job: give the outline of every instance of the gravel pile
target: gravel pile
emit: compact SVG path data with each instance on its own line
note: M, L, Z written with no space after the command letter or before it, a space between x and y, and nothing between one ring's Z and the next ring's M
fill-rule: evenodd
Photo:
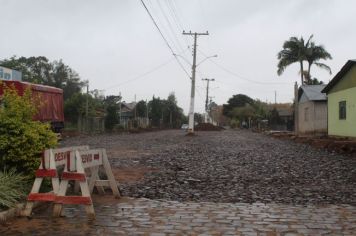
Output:
M243 130L235 131L231 130L219 132L197 132L196 136L186 137L184 131L167 131L125 135L102 135L67 139L63 141L63 146L86 144L95 147L107 147L113 168L138 167L152 168L158 171L147 172L141 181L120 184L121 191L125 196L184 201L242 202L269 202L303 204L314 203L340 203L356 205L356 156L345 156L318 150L308 145L296 143L292 141L275 139L268 136Z
M200 123L194 127L194 130L197 131L219 131L223 130L223 128L219 126L216 126L212 124L208 123Z

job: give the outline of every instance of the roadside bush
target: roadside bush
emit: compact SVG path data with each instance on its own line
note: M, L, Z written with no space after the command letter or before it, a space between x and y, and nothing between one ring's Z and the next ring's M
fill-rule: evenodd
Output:
M112 131L115 126L118 122L117 108L116 105L109 105L107 108L107 114L105 118L105 126L106 130L111 131Z
M33 121L32 118L35 115L36 111L29 89L21 98L13 88L5 88L3 96L1 99L0 114L0 169L10 169L15 168L18 172L22 172L27 175L33 175L34 170L38 168L42 151L47 148L55 147L57 143L56 135L51 130L49 124L45 124L37 121Z
M0 209L6 209L11 207L15 205L15 203L22 199L26 196L28 189L29 191L28 182L25 176L16 173L14 169L10 169L12 170L6 172L6 171L0 172Z

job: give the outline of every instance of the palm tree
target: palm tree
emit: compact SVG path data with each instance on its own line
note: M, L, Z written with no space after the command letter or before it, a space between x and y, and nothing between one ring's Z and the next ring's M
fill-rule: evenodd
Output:
M327 70L330 74L332 73L330 67L323 63L317 62L322 59L324 60L331 59L332 59L332 56L325 50L324 46L320 45L315 45L315 43L313 42L311 42L309 47L307 48L306 55L306 60L308 63L307 78L310 79L311 77L310 71L311 67L313 64L323 69Z
M278 68L277 74L280 75L283 73L286 67L294 63L299 62L300 66L301 84L303 84L311 79L310 69L313 64L321 68L328 70L331 75L331 71L330 67L323 63L320 63L319 60L323 60L332 59L331 55L325 49L323 45L317 45L310 40L314 37L311 35L305 44L305 42L303 38L292 37L288 40L283 43L283 48L277 55L279 61L277 66ZM303 61L308 61L308 68L306 72L303 67Z
M300 71L304 71L303 67L303 63L306 59L307 51L308 46L309 48L310 41L313 36L312 34L307 41L306 43L302 36L298 39L297 37L292 37L288 40L284 42L283 47L283 48L277 55L277 56L279 60L277 67L278 67L277 74L280 75L283 73L287 66L288 66L294 63L299 62L300 66ZM304 80L303 73L299 73L301 74L301 83L303 84Z

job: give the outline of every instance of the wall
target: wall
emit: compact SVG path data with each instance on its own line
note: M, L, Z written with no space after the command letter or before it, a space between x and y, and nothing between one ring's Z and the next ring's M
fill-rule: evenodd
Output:
M328 94L329 94L345 90L351 88L356 87L356 65L352 67L334 87L330 90Z
M328 134L331 135L339 136L356 137L356 87L351 88L335 92L328 93ZM346 101L346 120L339 120L339 101ZM356 77L356 72L355 75Z
M298 110L298 134L306 134L319 135L326 134L327 132L327 106L326 101L315 101L317 102L310 101L306 101L308 102L299 103ZM307 115L305 111L307 107L308 110Z

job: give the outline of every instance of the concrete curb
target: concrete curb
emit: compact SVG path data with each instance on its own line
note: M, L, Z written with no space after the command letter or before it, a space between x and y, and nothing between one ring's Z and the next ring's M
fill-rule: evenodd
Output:
M22 213L23 209L24 210L26 203L17 203L16 206L7 210L0 212L0 223L4 223L7 221L16 217L23 216ZM34 209L38 207L42 206L47 203L45 202L35 202L34 205Z

